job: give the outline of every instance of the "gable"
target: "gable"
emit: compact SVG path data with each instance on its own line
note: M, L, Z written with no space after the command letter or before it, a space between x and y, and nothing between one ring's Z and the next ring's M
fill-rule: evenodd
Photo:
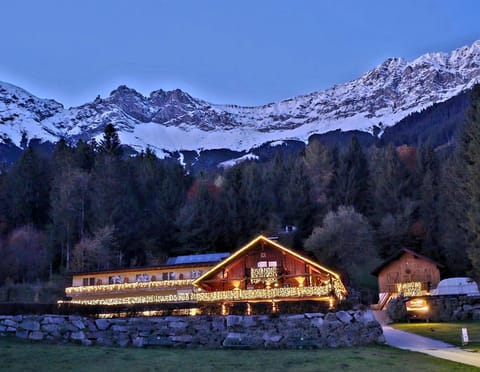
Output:
M254 283L261 278L267 281L269 276L281 275L285 278L296 279L299 285L302 286L304 278L310 275L314 275L318 281L328 281L331 277L337 282L342 283L338 274L314 261L263 236L259 236L246 245L235 252L229 257L215 266L193 282L195 286L207 289L213 289L215 282L218 288L218 283L227 281L231 282L240 281L247 277L250 283ZM341 284L341 289L346 293L345 287Z
M421 260L425 262L425 264L429 263L439 269L444 266L427 257L417 253L407 248L403 248L393 255L386 260L380 265L370 273L375 276L380 276L381 272L387 269L392 265L394 265L402 259L406 255L411 256L411 258L417 260Z

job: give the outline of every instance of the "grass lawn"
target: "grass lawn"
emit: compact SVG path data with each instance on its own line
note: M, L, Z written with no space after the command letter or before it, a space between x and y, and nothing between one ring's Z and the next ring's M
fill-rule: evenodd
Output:
M468 322L459 322L437 323L399 323L390 325L394 328L414 333L443 341L454 345L461 346L461 329L465 327L468 331L469 338L473 341L464 347L466 349L472 350L480 352L480 321L472 321Z
M127 371L249 371L350 371L403 371L475 371L474 367L467 366L417 353L391 348L387 346L378 346L338 349L308 350L267 350L233 350L167 349L154 348L146 349L100 347L89 347L70 345L55 345L34 343L3 337L0 340L0 370L5 371Z

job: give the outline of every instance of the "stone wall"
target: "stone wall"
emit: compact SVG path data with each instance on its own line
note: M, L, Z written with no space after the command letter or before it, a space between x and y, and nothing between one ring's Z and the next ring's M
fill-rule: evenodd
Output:
M354 346L385 342L381 327L374 318L371 310L365 311L341 311L334 313L313 313L296 315L216 316L179 316L96 319L74 316L45 315L41 316L30 315L0 316L0 336L14 336L25 339L57 343L76 343L86 345L132 346L138 347L151 346L220 348L264 348L268 349L291 348L318 348Z
M475 320L480 320L480 296L450 295L445 295L441 296L423 296L418 298L425 299L429 307L429 311L418 316L419 318L432 321L452 321ZM394 322L407 320L409 316L407 313L405 303L406 299L401 298L391 300L387 307L387 312L389 316Z
M430 319L433 321L444 321L467 320L480 320L480 296L452 296L435 296L425 297L430 307Z

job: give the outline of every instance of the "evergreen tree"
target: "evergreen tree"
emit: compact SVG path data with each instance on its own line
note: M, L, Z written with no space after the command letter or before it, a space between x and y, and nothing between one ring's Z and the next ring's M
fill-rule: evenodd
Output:
M122 154L121 143L117 132L114 126L110 122L105 128L104 132L103 137L98 147L100 152L101 153L112 156L121 156Z
M464 185L462 175L463 165L458 164L459 158L449 158L442 166L440 170L439 201L438 211L439 215L438 239L439 249L442 257L441 262L445 263L446 271L445 276L465 276L465 273L471 268L471 264L467 252L469 234L465 218L467 208L468 208L467 199L462 191Z
M460 137L459 152L459 169L462 173L461 178L463 187L462 190L466 199L466 226L469 232L469 236L467 248L467 252L472 265L472 275L480 280L480 85L477 85L472 92L472 100L471 107L468 113L467 120Z
M332 186L335 180L334 157L327 147L323 145L317 140L311 140L305 150L303 159L305 167L306 178L309 182L310 196L311 204L314 208L313 212L318 217L316 222L320 223L327 211L332 208L331 191Z
M180 238L184 251L189 253L207 251L218 250L224 247L224 236L222 236L222 227L225 222L222 211L223 209L219 203L219 191L217 187L211 183L204 180L198 180L189 191L189 195L185 204L180 210L177 219L177 223L180 230Z
M51 208L50 215L51 222L50 227L51 243L54 254L60 254L60 262L68 272L71 269L70 264L71 254L74 244L82 238L86 230L86 221L87 199L89 177L87 173L79 169L68 166L59 170L52 182L52 187L50 195ZM56 249L59 245L60 249Z
M375 170L372 173L373 194L374 206L373 211L375 216L374 220L379 221L387 214L395 215L398 212L403 209L403 203L410 199L411 183L411 176L404 165L399 158L396 150L393 145L389 145L384 149L376 150L372 162L372 168Z
M369 175L368 163L366 157L356 136L354 135L347 151L341 159L336 180L336 190L337 188L336 199L338 205L351 205L361 213L367 213L370 206Z
M95 160L95 151L96 145L94 142L90 144L83 141L79 140L76 145L76 146L73 150L73 157L74 165L79 168L85 171L89 172L93 167Z
M19 160L15 164L7 175L6 184L6 200L8 204L8 209L12 224L18 226L32 224L38 227L44 227L48 220L50 179L48 165L47 161L38 155L30 145L23 153Z

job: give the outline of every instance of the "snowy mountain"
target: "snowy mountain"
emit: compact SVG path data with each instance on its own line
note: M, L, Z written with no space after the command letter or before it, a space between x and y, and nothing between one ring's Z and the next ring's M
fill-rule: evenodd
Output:
M0 81L0 140L7 144L12 143L19 146L23 136L53 142L62 137L73 140L99 138L108 123L114 123L119 133L122 142L138 150L151 146L160 157L177 151L196 151L219 149L228 149L246 154L249 150L278 141L296 140L306 142L311 135L325 133L339 129L343 131L356 130L371 132L375 126L382 128L392 126L412 113L420 111L436 103L445 101L469 89L480 80L480 41L448 53L428 53L411 62L396 58L389 59L354 81L335 86L329 89L258 107L247 107L213 104L194 98L180 90L168 91L156 90L147 97L124 85L111 92L109 97L96 99L81 106L66 109L57 101L40 99L17 87Z

